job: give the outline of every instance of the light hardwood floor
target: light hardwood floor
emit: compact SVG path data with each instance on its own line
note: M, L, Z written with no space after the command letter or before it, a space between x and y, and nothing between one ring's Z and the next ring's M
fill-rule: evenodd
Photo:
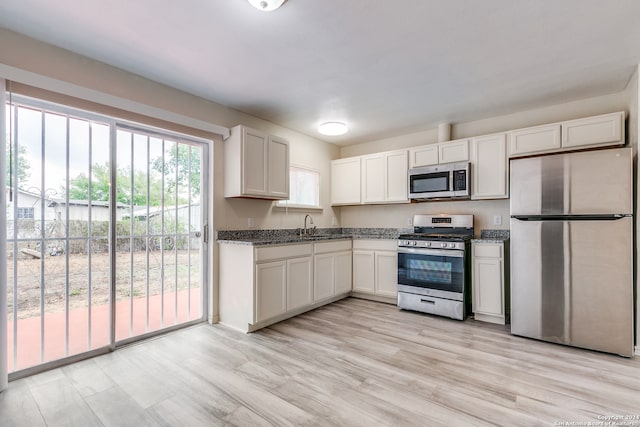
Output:
M0 395L0 426L140 426L147 425L178 426L247 425L308 426L377 426L498 425L515 426L548 425L565 421L602 421L598 417L633 415L639 417L626 425L640 426L640 357L629 359L511 336L505 328L469 320L462 322L399 310L391 305L349 298L248 335L217 325L199 325L89 360L10 383L9 389Z

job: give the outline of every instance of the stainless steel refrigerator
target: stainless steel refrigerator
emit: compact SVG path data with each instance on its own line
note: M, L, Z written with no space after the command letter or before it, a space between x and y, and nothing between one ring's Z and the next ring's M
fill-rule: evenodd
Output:
M630 147L544 156L512 160L510 165L511 295L511 334L584 348L629 356L633 355L633 213L632 152Z

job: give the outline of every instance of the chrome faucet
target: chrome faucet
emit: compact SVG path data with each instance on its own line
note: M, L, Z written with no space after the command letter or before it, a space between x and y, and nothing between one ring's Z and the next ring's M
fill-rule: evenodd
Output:
M307 217L309 220L309 224L312 225L314 224L312 217L308 214L306 214L304 220L304 235L308 235L310 230L307 227Z

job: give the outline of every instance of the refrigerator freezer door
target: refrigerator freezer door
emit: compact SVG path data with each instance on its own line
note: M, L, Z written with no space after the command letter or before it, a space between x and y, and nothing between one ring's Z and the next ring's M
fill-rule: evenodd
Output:
M511 219L511 333L518 335L595 350L629 356L633 355L632 217L625 217L615 220L585 221L524 221L516 219Z
M510 170L511 199L511 216L544 215L631 214L633 210L632 201L632 155L631 148L619 148L512 160Z

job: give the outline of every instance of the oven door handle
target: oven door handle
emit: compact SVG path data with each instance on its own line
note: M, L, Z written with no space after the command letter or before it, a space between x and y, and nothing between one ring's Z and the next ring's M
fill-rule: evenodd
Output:
M406 248L402 247L398 249L398 253L412 254L425 255L444 256L449 257L464 258L464 251L460 250L445 250L417 248Z

